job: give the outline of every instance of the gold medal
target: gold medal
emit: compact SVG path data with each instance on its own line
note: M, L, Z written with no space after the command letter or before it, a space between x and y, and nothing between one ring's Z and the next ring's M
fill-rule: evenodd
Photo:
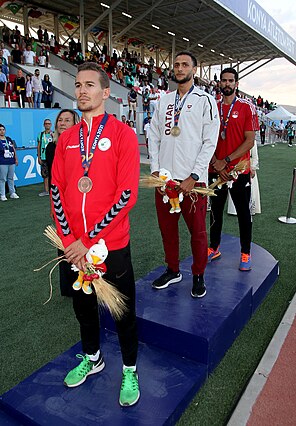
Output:
M180 135L181 131L181 129L177 126L175 126L171 128L170 133L172 136L176 137Z
M89 193L92 188L93 184L91 179L87 176L84 176L80 178L78 182L78 188L81 193Z

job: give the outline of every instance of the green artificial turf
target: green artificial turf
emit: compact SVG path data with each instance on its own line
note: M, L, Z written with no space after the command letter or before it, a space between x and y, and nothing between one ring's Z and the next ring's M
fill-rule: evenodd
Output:
M54 291L52 300L44 306L49 294L48 274L50 266L39 272L33 272L33 269L41 266L56 256L56 251L48 244L46 239L42 234L46 225L51 224L48 197L38 197L38 193L42 190L42 185L33 185L17 189L20 199L0 203L1 233L1 241L0 324L0 359L1 363L0 384L0 394L14 386L34 371L67 349L79 340L79 329L73 313L71 300L60 296L57 281L57 271L53 272ZM265 350L289 303L295 292L295 282L293 270L295 262L295 240L296 226L279 223L276 218L286 214L292 177L292 171L296 161L296 146L292 149L284 145L278 145L273 148L271 146L259 148L260 168L258 174L261 193L262 215L255 215L253 229L253 241L268 250L280 263L280 277L267 297L188 408L179 421L179 425L222 425L226 422ZM163 250L155 212L153 189L140 189L138 203L131 213L131 237L133 261L135 273L137 279L145 275L151 270L163 263ZM180 259L184 258L191 254L188 233L184 222L180 219L181 246L180 251ZM237 217L225 215L223 232L238 235ZM149 173L149 166L142 166L142 173ZM227 276L221 285L227 286Z

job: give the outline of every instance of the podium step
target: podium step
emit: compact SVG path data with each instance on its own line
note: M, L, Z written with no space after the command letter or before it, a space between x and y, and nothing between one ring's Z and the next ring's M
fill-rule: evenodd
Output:
M243 272L238 269L240 258L240 244L238 238L228 235L223 235L220 249L222 254L221 258L209 263L206 270L205 279L207 287L207 293L205 297L200 299L191 298L192 278L191 269L192 257L188 258L180 263L183 280L164 289L156 290L151 287L152 282L164 272L165 267L159 267L137 282L136 293L137 312L140 340L193 360L207 365L210 372L215 368L276 280L278 272L278 263L271 254L257 244L252 244L252 270ZM105 327L111 330L115 330L113 321L108 314L103 319Z
M117 334L102 330L102 351L106 365L105 369L100 373L89 376L84 384L76 388L66 388L63 384L64 375L78 363L74 355L81 352L81 344L77 344L30 376L5 394L0 397L0 408L3 416L9 414L12 420L20 423L7 423L7 426L23 425L51 425L58 426L75 425L79 426L104 425L128 426L155 425L173 425L206 379L207 375L207 367L179 357L173 354L143 343L139 345L138 367L141 398L134 407L121 408L118 402L122 371L122 365ZM1 422L1 426L6 424Z

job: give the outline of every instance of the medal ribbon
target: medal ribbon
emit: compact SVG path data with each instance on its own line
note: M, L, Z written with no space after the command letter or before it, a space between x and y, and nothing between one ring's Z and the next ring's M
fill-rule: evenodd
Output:
M178 92L176 93L174 109L174 127L177 127L181 111L189 94L193 91L194 87L194 85L192 85L192 87L190 89L183 98L184 99L180 100L180 96Z
M227 120L224 120L223 113L222 105L222 101L221 100L220 107L220 118L222 127L222 131L225 135L226 137L226 131L228 124L230 116L231 113L233 108L236 101L236 96L233 100L228 112L226 119Z
M94 152L99 141L101 137L103 131L108 119L108 115L106 112L97 130L95 137L91 146L90 152L88 156L86 155L84 142L83 129L82 125L81 124L79 133L80 145L80 149L82 162L82 166L84 170L84 176L88 176L88 172L93 158Z

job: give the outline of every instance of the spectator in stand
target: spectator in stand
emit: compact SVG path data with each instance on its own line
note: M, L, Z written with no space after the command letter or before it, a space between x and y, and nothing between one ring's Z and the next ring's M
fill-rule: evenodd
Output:
M148 88L147 87L142 95L142 98L143 112L146 113L149 111L150 111L150 92Z
M49 43L49 37L46 27L44 30L43 36L43 40L46 45L50 44Z
M124 78L122 68L121 66L118 66L116 74L116 78L120 84L123 84L123 76Z
M7 80L6 76L2 71L2 66L0 63L0 92L4 93L4 94L6 93L7 85Z
M32 78L32 84L34 103L34 108L40 108L40 106L42 98L43 89L42 82L39 69L37 69L36 68L35 73Z
M266 126L264 122L262 121L260 125L260 129L259 127L260 132L261 144L263 145L265 142L266 130Z
M127 72L129 73L125 76L125 84L128 88L132 88L133 87L135 83L134 78L131 74L131 72Z
M75 58L77 51L76 43L73 38L71 38L69 44L69 55L71 58Z
M33 108L33 92L31 79L31 75L27 74L26 77L26 97L29 107L29 108Z
M43 93L42 94L42 102L44 103L44 107L47 108L51 108L53 95L53 86L51 82L48 74L45 74L44 76L44 80L42 80Z
M60 50L60 46L59 42L54 35L54 44L55 42L54 47L54 54L58 55L58 54Z
M15 30L16 29L13 29L11 34L10 35L10 45L14 48L16 44L19 44Z
M155 63L154 59L152 57L151 55L148 62L151 68L153 68Z
M32 45L33 38L31 37L30 36L27 32L25 35L26 36L22 38L18 44L20 45L21 42L24 43L24 47L23 51L27 45Z
M77 53L78 52L82 52L82 45L80 39L78 39L76 46Z
M10 62L11 54L9 50L5 48L5 46L3 42L1 42L0 46L0 50L2 50L3 56L3 57L6 61L6 63L9 67Z
M128 98L129 114L128 118L130 121L132 111L133 111L134 121L136 121L136 109L138 104L137 103L137 94L133 86L130 91L128 93Z
M10 31L9 29L5 24L2 30L2 35L3 41L5 44L9 44L10 36Z
M256 102L258 107L263 107L263 100L261 96L259 95Z
M14 176L15 168L18 164L17 154L15 147L15 143L9 136L5 136L6 130L4 125L0 123L0 197L1 201L7 201L5 190L5 184L7 180L10 196L11 199L17 199L20 197L15 193L14 180Z
M19 30L17 24L15 27L16 43L20 44L21 34Z
M0 66L2 67L2 71L4 75L5 74L7 82L9 81L9 69L5 63L4 60L5 62L4 58L0 57Z
M26 83L25 78L23 75L23 74L22 70L18 70L17 75L14 82L14 91L19 97L18 103L20 108L25 108L26 90Z
M24 65L28 65L32 66L36 65L36 56L35 52L32 51L32 47L31 45L27 45L26 48L23 53L23 63Z
M151 115L152 117L155 110L158 100L158 96L156 92L156 90L153 86L153 88L151 88L151 92L149 96L150 100L150 109Z
M44 67L48 64L47 56L47 52L42 46L41 52L40 50L40 54L37 60L39 66Z
M126 116L124 115L122 115L121 119L122 123L127 124Z
M107 46L104 42L102 49L102 55L103 53L106 57L107 53Z
M39 25L39 30L38 28L37 33L38 40L41 44L43 41L43 31L41 25Z
M55 39L53 35L51 35L49 42L50 47L50 51L53 53L54 53L55 47Z
M20 49L18 44L16 44L14 49L11 52L11 60L13 63L20 64L22 63L22 51Z
M129 128L130 126L136 135L137 135L137 132L134 121L132 121L132 120L128 122Z

